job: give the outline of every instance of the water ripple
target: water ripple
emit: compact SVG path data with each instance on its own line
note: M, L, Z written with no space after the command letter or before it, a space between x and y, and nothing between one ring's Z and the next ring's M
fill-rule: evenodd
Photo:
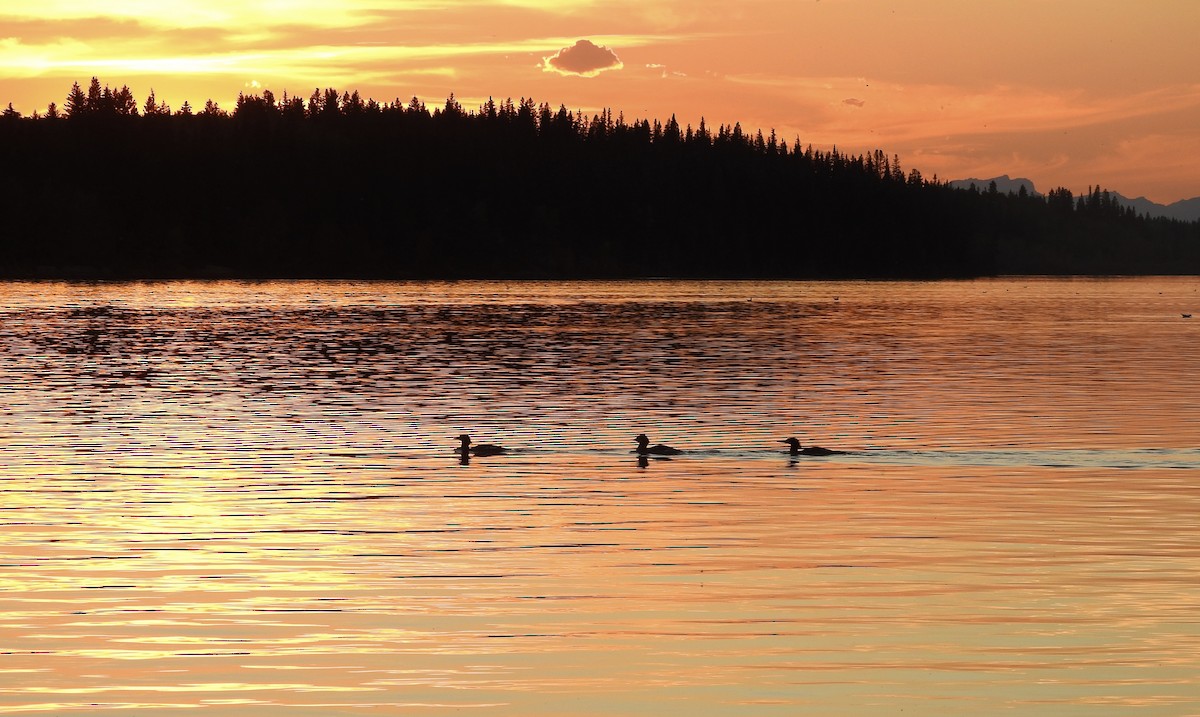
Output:
M1197 287L1186 279L905 283L640 282L385 284L348 282L292 283L0 284L0 531L0 712L92 712L323 715L471 709L496 714L866 714L1093 714L1097 709L1158 716L1199 713L1195 578L1200 565L1200 388L1190 381L1196 324L1174 320ZM509 455L458 462L454 437L463 432L513 448ZM642 431L687 453L639 463L631 437ZM779 440L788 436L849 452L824 458L785 456Z

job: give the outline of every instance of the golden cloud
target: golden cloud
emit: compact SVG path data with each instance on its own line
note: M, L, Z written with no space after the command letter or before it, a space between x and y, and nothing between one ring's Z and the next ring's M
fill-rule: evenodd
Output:
M623 69L623 63L611 48L601 45L597 45L586 39L580 39L573 46L563 48L553 55L543 59L543 70L560 74L587 77L594 77L605 71Z

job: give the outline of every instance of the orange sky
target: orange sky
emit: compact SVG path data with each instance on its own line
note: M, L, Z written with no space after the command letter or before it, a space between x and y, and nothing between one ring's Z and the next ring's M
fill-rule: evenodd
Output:
M1031 178L1043 192L1060 184L1078 192L1093 184L1164 203L1200 195L1200 149L1200 3L1195 0L1007 0L659 0L4 0L0 7L0 99L27 114L63 100L73 81L129 85L141 101L151 89L176 108L186 99L199 106L209 97L230 108L238 92L268 88L307 96L315 86L354 90L383 101L417 95L433 105L452 92L469 108L485 98L527 97L589 111L608 106L630 118L678 116L682 124L740 122L823 148L898 153L904 166L946 179L1006 174Z

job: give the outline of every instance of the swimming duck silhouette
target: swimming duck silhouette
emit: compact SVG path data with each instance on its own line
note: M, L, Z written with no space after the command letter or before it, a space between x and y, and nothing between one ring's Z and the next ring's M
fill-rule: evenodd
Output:
M788 453L793 456L801 455L814 456L823 456L844 454L847 452L823 448L824 447L811 446L802 448L799 440L793 437L780 441L790 446Z
M684 451L662 444L649 445L649 439L644 433L637 435L635 439L639 446L633 451L641 455L679 455Z
M482 457L502 454L507 453L508 449L499 445L489 444L479 444L472 446L472 442L470 436L465 433L457 437L461 444L460 448L456 448L454 452L465 456L470 455Z

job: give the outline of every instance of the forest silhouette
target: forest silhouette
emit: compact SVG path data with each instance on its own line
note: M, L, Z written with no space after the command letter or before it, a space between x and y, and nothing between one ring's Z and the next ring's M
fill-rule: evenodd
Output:
M173 277L318 278L602 278L614 277L925 278L1020 274L1200 274L1200 224L1137 215L1098 187L1079 197L1060 187L1044 197L997 192L994 186L961 191L911 169L881 151L860 155L817 150L734 125L681 127L677 121L628 120L607 110L590 115L527 100L489 101L468 111L453 96L431 110L418 99L381 103L334 89L316 90L308 97L243 94L229 112L210 101L198 111L186 103L175 111L150 95L140 106L127 87L111 89L93 78L87 89L74 85L63 104L26 118L9 107L0 118L0 205L4 219L0 243L0 275L10 278L169 278Z

